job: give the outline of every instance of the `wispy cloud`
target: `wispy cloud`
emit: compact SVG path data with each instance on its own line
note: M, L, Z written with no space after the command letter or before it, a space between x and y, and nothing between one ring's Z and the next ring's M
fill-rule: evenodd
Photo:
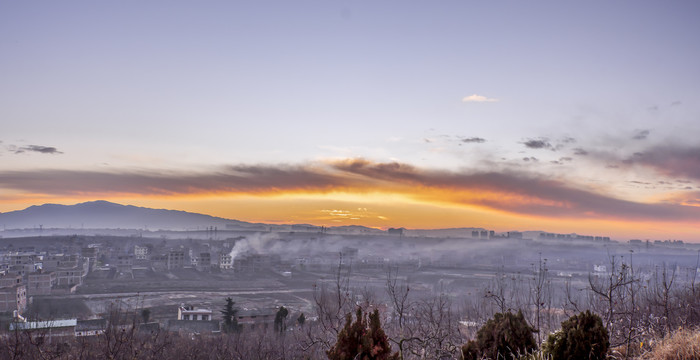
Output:
M553 147L549 140L545 138L542 138L538 139L529 139L523 142L523 145L528 148L533 149L553 149Z
M10 151L16 154L20 154L28 152L33 152L45 154L61 154L64 153L60 151L54 147L35 145L31 145L23 146L19 147L12 144L9 148Z
M567 147L571 144L575 143L577 139L570 137L564 137L559 139L551 140L546 137L542 137L538 138L532 138L524 140L522 143L524 146L530 149L545 149L554 151L558 151Z
M462 143L483 143L487 141L483 138L479 137L468 137L466 138L461 138L458 140Z
M462 100L464 102L496 102L500 100L493 98L488 98L488 97L476 94L475 94L464 97Z
M573 161L573 158L569 157L562 157L557 160L555 160L549 161L553 164L558 165L562 165L566 163L566 162L570 162Z
M632 139L635 140L643 140L647 139L650 133L650 130L639 130L633 135Z
M685 146L676 144L651 147L643 151L635 153L622 161L625 164L649 167L662 174L675 177L685 177L700 181L700 146Z
M283 165L237 165L199 172L168 172L150 171L96 172L58 170L34 171L0 171L0 187L28 194L47 196L100 196L121 194L163 196L227 194L266 195L302 193L320 194L338 192L351 194L384 193L397 194L423 202L481 207L515 214L556 218L579 218L672 221L696 221L700 216L700 207L665 203L645 203L619 199L613 196L574 187L569 181L552 179L520 171L483 172L466 170L454 171L427 169L400 162L374 162L363 159L348 159L321 163L310 163L293 166Z

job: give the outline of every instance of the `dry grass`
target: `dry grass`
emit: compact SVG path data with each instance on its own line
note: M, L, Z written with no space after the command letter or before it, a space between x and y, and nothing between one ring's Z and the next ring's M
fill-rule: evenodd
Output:
M669 337L665 338L654 345L651 351L643 355L640 359L647 360L700 360L700 331L694 331L683 329L679 329Z

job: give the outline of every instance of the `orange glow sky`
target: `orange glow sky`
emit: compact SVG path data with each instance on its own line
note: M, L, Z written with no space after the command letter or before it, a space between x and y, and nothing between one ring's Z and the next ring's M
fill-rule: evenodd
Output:
M700 208L681 204L646 204L627 201L570 188L564 183L516 175L490 174L468 174L426 170L395 163L385 164L356 159L297 168L265 169L257 166L253 174L243 169L222 181L220 173L216 173L216 180L209 179L206 174L165 174L169 179L184 178L170 184L164 183L160 176L123 175L108 174L116 183L131 183L111 193L109 183L99 178L95 184L79 184L71 179L91 177L81 173L62 173L38 187L45 186L66 194L59 195L18 192L5 194L1 211L17 210L32 204L53 203L70 204L98 199L139 206L182 210L244 221L281 224L304 223L329 226L360 225L378 228L401 227L420 229L464 227L482 227L498 231L531 230L606 236L621 239L635 238L648 239L681 239L692 241L700 228L697 218ZM256 176L267 176L274 173L283 180L255 180ZM660 216L670 211L677 213L676 217L666 218ZM320 173L324 175L323 183L314 182ZM305 185L310 177L309 186L300 190L296 184ZM585 199L599 197L591 206ZM247 184L244 190L237 189L239 183ZM547 196L550 190L558 194L552 197ZM336 168L352 170L338 172ZM81 192L83 187L89 187L87 192ZM63 180L72 186L64 187Z

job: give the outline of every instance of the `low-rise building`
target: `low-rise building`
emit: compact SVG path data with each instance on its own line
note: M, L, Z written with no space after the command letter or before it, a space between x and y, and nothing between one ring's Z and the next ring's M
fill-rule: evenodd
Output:
M39 270L35 272L28 275L27 290L27 295L31 296L40 295L50 295L53 287L57 285L57 278L56 273L52 271L47 271Z
M177 320L188 320L195 321L197 320L208 321L212 320L212 310L208 309L198 308L192 306L186 305L178 307L178 311Z
M12 331L17 330L33 332L31 331L39 331L43 333L49 342L55 337L71 337L75 336L75 331L77 323L77 319L68 319L64 320L59 320L41 321L31 322L27 321L23 322L16 322L10 323L9 329Z
M26 310L27 303L26 298L27 295L26 286L22 284L12 286L0 288L0 312L12 312L16 311L20 314Z
M60 268L55 270L57 282L57 286L66 286L81 285L85 274L82 268L76 267L74 268Z
M211 254L208 252L200 252L196 258L195 269L199 271L205 272L209 272L211 269Z
M125 273L131 273L133 268L133 263L134 257L133 255L125 254L121 254L123 255L118 255L114 262L116 266L118 272Z
M79 256L75 254L68 255L64 254L57 254L53 255L47 255L43 256L42 265L42 269L50 271L60 268L71 268L78 267L79 261Z
M26 253L15 253L13 254L6 255L5 261L8 265L7 272L9 274L24 276L27 274L34 272L42 268L42 256L36 254Z
M239 326L249 327L264 326L274 324L274 320L276 315L277 310L273 309L243 309L238 311L236 316L237 320Z
M173 332L177 332L181 334L193 334L212 333L220 331L220 322L211 320L209 321L189 321L183 320L169 319L167 322L167 330Z
M104 334L107 327L107 319L91 319L89 320L77 320L75 331L75 336L98 336Z
M174 269L183 268L185 264L185 251L181 249L173 249L168 252L167 257L167 269L170 270Z
M229 270L233 268L233 259L229 252L220 252L219 255L218 264L220 269L223 270Z
M134 248L134 255L137 260L147 260L150 252L148 247L147 246L143 246L135 245Z
M0 278L0 288L9 287L10 287L22 284L22 276L20 275L7 274L1 277Z

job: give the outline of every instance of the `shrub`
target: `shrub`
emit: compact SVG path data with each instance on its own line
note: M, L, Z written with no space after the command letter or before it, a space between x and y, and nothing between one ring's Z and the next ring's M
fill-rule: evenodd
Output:
M700 359L700 331L694 331L680 329L670 336L666 337L663 341L659 341L652 349L649 353L645 354L641 359L650 360L696 360Z
M474 340L469 340L466 344L462 346L462 358L465 360L478 360L479 358L479 351L478 346Z
M378 310L374 310L374 312L369 314L368 319L363 315L362 310L358 307L355 322L352 322L352 315L347 313L345 326L338 335L337 342L327 353L329 359L334 360L351 360L355 359L368 360L375 360L398 359L398 353L391 355L391 348L386 335L381 327Z
M492 359L505 359L531 352L537 348L533 334L534 330L527 322L520 310L517 314L509 313L498 313L492 318L487 321L477 333L477 337L476 341L469 341L462 349L462 354L465 359L478 359L484 357Z
M543 347L546 353L551 356L553 360L565 360L570 359L575 360L579 359L584 360L605 360L610 344L607 330L604 327L601 318L597 315L587 311L571 317L562 323L562 329L550 335Z

